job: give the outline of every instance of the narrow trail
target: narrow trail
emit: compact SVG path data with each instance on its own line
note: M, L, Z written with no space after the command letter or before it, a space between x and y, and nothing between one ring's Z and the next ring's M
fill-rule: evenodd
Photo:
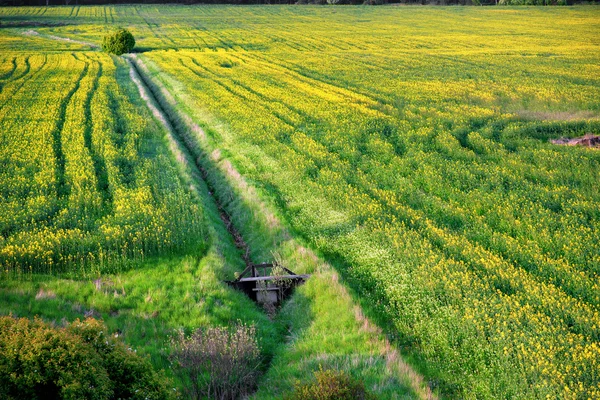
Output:
M203 182L206 186L211 194L215 194L215 189L208 178L206 170L193 155L192 144L175 128L177 125L162 108L153 91L151 83L147 81L145 75L141 73L135 55L127 58L130 67L130 77L137 87L140 95L147 105L156 119L162 124L166 131L170 149L174 155L177 161L184 164L191 169L194 178ZM237 247L246 266L250 266L252 263L249 256L249 247L238 230L233 225L231 218L224 208L223 204L219 201L218 197L213 195L212 197L217 208L222 221ZM194 190L199 190L196 182L191 183L196 186Z
M89 46L91 49L96 50L100 49L100 46L94 43L83 41L73 39L69 38L52 35L41 34L34 30L29 30L20 33L23 35L28 36L35 36L46 39L60 41Z

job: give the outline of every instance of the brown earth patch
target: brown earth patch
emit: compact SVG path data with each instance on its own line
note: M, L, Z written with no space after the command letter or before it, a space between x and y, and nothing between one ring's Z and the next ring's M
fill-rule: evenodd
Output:
M575 138L562 138L550 140L550 142L557 145L576 146L580 146L592 148L600 148L600 135L587 134L581 137Z

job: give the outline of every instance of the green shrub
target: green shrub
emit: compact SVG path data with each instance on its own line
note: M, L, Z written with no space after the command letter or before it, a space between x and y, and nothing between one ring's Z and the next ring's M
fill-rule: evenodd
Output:
M163 380L153 369L149 361L139 356L129 349L120 341L106 333L106 327L100 322L93 319L88 319L82 322L78 320L63 328L55 328L39 320L18 319L0 316L0 398L7 399L121 399L166 399L171 396Z
M125 29L121 28L116 31L112 33L107 35L103 38L102 49L106 52L118 55L131 52L135 45L135 40L132 33Z
M287 400L374 400L375 396L367 392L363 382L355 379L350 376L343 371L331 370L333 369L325 370L320 369L315 375L316 381L306 384L297 383L293 394Z

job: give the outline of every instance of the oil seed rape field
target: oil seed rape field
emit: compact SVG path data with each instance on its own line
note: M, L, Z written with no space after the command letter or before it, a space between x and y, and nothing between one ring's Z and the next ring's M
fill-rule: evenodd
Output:
M157 128L141 104L133 104L126 93L131 87L122 88L116 80L128 78L125 63L96 52L69 52L71 45L61 52L49 53L34 51L29 53L3 51L0 57L1 72L0 91L0 265L4 274L61 273L86 274L119 270L148 256L186 250L193 244L203 241L203 213L185 190L178 177L176 166L170 161Z
M114 7L0 9L0 18L64 24L35 27L38 36L22 36L23 27L4 28L2 73L8 83L21 79L17 68L51 72L33 54L26 60L3 51L8 48L43 49L51 35L98 44L98 33L113 25L129 26L137 40L140 60L177 110L207 129L208 139L276 206L289 225L335 266L361 303L443 398L598 398L600 394L600 250L600 152L592 149L553 146L548 139L600 132L600 10L596 7L545 8L313 7ZM10 179L2 199L2 207L15 207L19 198L28 198L26 215L10 217L0 248L14 257L4 259L7 266L42 265L48 251L41 243L53 234L72 238L73 254L88 254L87 239L102 238L120 255L119 246L139 244L125 233L112 244L105 232L124 232L114 203L123 184L113 160L121 147L98 134L58 148L56 136L65 144L70 123L88 124L88 118L70 122L60 105L44 137L30 134L37 161L16 160L2 170ZM80 66L64 70L80 80L52 74L73 86L57 84L66 107L82 106L93 119L93 101L100 101L100 94L86 98L85 87L113 94L121 90L93 82L94 71L102 63L104 74L122 61L88 52L71 56L72 47L86 45L64 41L63 53L46 56L50 63L61 61ZM157 226L168 227L175 215L195 233L200 225L186 216L202 213L191 209L183 191L178 196L157 198L154 208L140 214L156 216ZM3 151L13 154L26 134L12 119L18 112L33 115L25 106L13 101L11 120L3 118ZM157 176L151 167L161 157L142 163L149 189L177 183L176 174ZM150 235L142 240L159 253L161 244L180 242ZM136 111L118 113L130 129L138 129ZM27 122L42 125L49 117L49 107L44 114ZM85 223L89 211L100 215L91 226ZM33 182L32 168L48 175ZM77 184L73 168L89 179ZM12 89L3 82L2 97ZM173 214L171 206L186 209Z

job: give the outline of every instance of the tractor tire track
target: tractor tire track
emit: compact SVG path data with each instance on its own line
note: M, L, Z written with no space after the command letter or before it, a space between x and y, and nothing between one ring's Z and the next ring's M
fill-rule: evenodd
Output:
M53 150L56 164L55 177L57 198L61 199L69 194L70 190L66 182L65 169L65 157L62 146L62 133L66 117L66 109L74 94L76 93L80 86L81 81L86 75L88 71L88 63L86 62L84 67L76 82L60 103L59 108L59 114L54 128L51 134L53 142Z
M222 77L197 63L195 60L191 59L192 63L197 67L204 70L208 74L213 76L212 82L215 83L234 96L243 99L243 101L249 105L253 105L256 107L256 102L245 94L240 92L240 90L227 84L222 81ZM287 126L293 129L295 125L295 123L273 108L270 104L272 104L270 100L260 105L270 112ZM262 100L265 100L263 96L243 85L236 85ZM197 76L202 77L200 73L184 63L182 59L180 59L181 65L186 68Z
M334 95L349 99L357 108L367 107L375 111L382 112L375 105L386 101L380 97L363 91L355 87L349 88L345 88L338 85L338 82L328 80L320 76L314 76L300 67L292 64L288 65L281 61L280 62L270 59L266 56L253 53L248 53L243 56L261 63L264 68L277 72L281 72L289 76L302 83L318 88L326 93L330 93ZM363 100L356 99L363 96ZM296 84L301 91L303 89ZM368 102L372 104L364 104Z
M165 44L169 48L169 46L174 46L174 48L178 48L177 47L176 43L169 37L163 33L159 32L160 28L160 25L150 20L146 17L140 11L141 7L136 7L136 11L138 15L148 26L151 32Z
M10 81L15 81L10 79L14 73L17 67L16 58L17 57L13 57L11 62L12 66L12 69L4 74L0 78L0 80L4 81L0 84L0 94L2 93L3 89L6 85L6 84L12 82ZM29 71L29 67L28 58L26 58L26 69L27 73ZM15 80L20 78L18 76Z
M15 71L17 66L16 61L16 57L13 57L11 61L12 66L11 70L5 73L1 76L0 75L0 80L7 80L13 75Z
M91 90L88 92L84 102L85 125L83 134L84 140L84 144L90 155L92 162L96 179L96 189L102 198L104 211L112 209L113 200L109 182L108 172L105 160L103 156L97 152L93 143L93 121L91 109L91 105L94 95L98 89L99 78L102 76L102 65L99 61L95 61L98 65L98 70L93 79Z
M23 88L25 84L41 71L42 71L47 62L47 57L48 56L44 55L44 60L41 66L36 70L30 74L31 68L29 61L29 58L26 58L26 70L20 75L16 78L10 81L9 83L13 83L21 79L20 83L7 99L0 105L0 109L4 108L4 107L8 102L12 101L14 96ZM6 85L2 87L2 92L3 90Z

